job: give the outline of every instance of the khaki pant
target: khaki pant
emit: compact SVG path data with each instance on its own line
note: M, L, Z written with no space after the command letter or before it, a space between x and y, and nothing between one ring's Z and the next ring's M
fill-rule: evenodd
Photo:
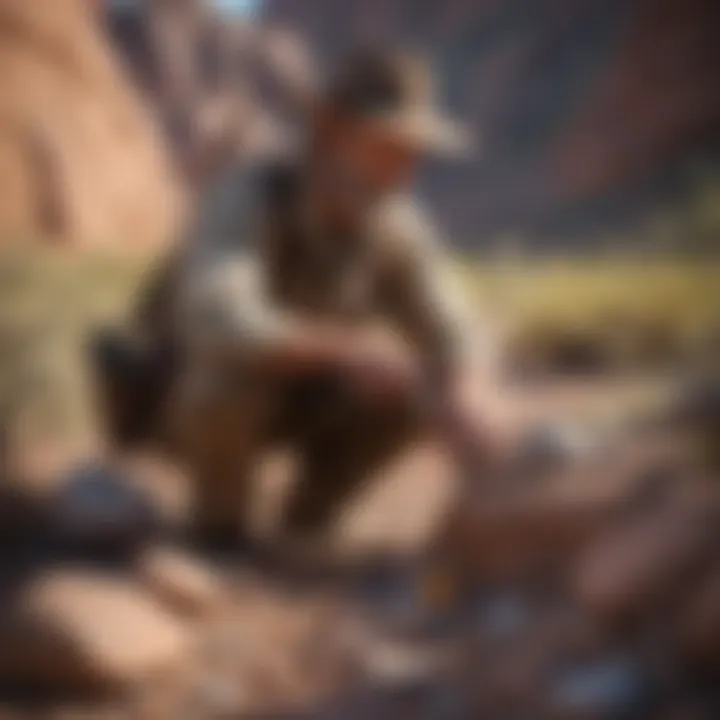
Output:
M298 451L298 473L284 515L284 530L291 534L310 534L324 529L340 509L380 467L416 438L423 425L418 394L409 385L380 397L362 396L332 371L306 372L291 379L271 376L267 373L217 367L203 369L202 375L193 377L192 370L185 374L168 409L176 430L175 439L191 469L195 490L194 523L201 534L231 534L240 531L240 512L248 505L251 475L262 455L273 447L288 445Z

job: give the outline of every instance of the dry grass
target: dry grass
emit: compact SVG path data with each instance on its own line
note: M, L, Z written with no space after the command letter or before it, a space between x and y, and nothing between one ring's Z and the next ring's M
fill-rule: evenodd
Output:
M696 367L717 362L720 352L720 262L698 263L663 260L615 260L547 261L476 267L464 266L461 271L479 304L504 321L509 361L516 366L536 369L581 370L623 370L678 366Z
M123 316L142 275L142 267L137 261L88 255L79 256L43 251L5 255L0 265L0 422L13 433L72 433L88 431L93 422L84 353L85 340L90 329L101 323Z
M644 368L671 363L708 363L718 358L720 331L720 266L659 261L586 261L578 262L538 262L498 266L462 264L459 270L478 306L507 321L508 362L517 367L547 370ZM0 408L5 422L51 431L69 431L93 425L86 370L83 364L83 341L90 327L124 315L146 268L137 259L91 255L66 255L46 251L6 256L0 265Z

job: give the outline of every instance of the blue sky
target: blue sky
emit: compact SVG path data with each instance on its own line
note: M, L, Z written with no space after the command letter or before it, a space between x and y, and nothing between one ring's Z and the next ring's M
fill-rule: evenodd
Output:
M250 15L256 12L261 4L261 0L213 0L214 4L218 6L219 8L231 13L246 15Z
M209 0L220 9L230 14L245 15L253 15L260 7L263 0ZM110 3L121 6L129 6L141 4L142 0L110 0Z

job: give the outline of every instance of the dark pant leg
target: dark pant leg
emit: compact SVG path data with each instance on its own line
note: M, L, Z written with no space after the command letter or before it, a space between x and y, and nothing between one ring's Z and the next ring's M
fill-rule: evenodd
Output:
M104 331L96 334L91 345L91 363L94 373L95 387L102 417L111 441L117 446L124 447L152 442L159 416L175 371L175 354L172 348L163 346L109 331Z
M417 438L425 427L424 419L415 389L408 387L398 391L392 397L376 398L364 398L343 390L342 384L330 384L325 398L317 397L303 413L303 405L296 406L296 437L300 453L299 474L286 510L285 529L288 533L310 534L324 530L349 500L363 488L373 475Z
M272 403L277 396L272 387L251 377L236 376L232 373L219 370L207 386L203 385L199 390L190 389L180 393L176 403L170 409L176 424L175 443L178 453L186 462L190 473L194 496L191 508L191 522L196 533L211 539L215 537L229 539L243 536L243 520L246 516L252 489L252 478L257 465L270 443L270 426Z
M315 432L328 420L327 413L317 413L317 409L327 406L338 407L336 385L327 373L306 372L290 378L255 368L251 370L219 362L212 367L188 365L168 403L167 424L171 438L172 454L185 462L191 478L193 493L191 522L196 533L211 539L242 535L242 517L246 513L251 495L253 475L265 452L276 446L294 442L300 434L307 438L310 427Z

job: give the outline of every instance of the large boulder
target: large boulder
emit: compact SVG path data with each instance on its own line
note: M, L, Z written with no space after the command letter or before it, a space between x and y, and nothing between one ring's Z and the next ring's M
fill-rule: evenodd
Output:
M483 582L498 582L530 580L564 568L616 517L639 497L645 486L644 478L638 471L636 458L618 456L611 460L594 458L570 463L566 467L532 484L532 473L526 482L514 487L511 483L462 496L451 514L439 539L442 557L451 559L461 575Z
M712 556L718 537L717 525L718 515L717 504L705 498L678 498L670 505L629 520L608 530L581 556L574 582L577 598L600 619L611 623L636 620L673 605L695 575L699 574Z
M184 626L130 581L88 572L60 570L46 576L40 576L28 585L5 610L0 629L3 651L0 655L0 680L35 687L83 692L106 692L119 690L182 671L189 656L192 637Z
M228 595L219 573L196 557L173 548L160 546L148 549L141 557L139 563L139 572L142 582L155 597L178 615L190 618L202 618L213 614L227 604Z
M93 3L83 0L21 2L0 0L0 169L0 241L20 243L38 239L84 247L113 246L143 250L157 248L173 236L181 215L182 193L154 123L102 33Z
M191 185L198 190L233 164L233 160L256 161L286 150L297 134L297 121L313 91L317 76L310 50L297 34L256 23L234 14L219 14L210 2L202 0L148 0L142 3L115 3L109 5L104 19L109 36L127 62L136 81L155 110Z

